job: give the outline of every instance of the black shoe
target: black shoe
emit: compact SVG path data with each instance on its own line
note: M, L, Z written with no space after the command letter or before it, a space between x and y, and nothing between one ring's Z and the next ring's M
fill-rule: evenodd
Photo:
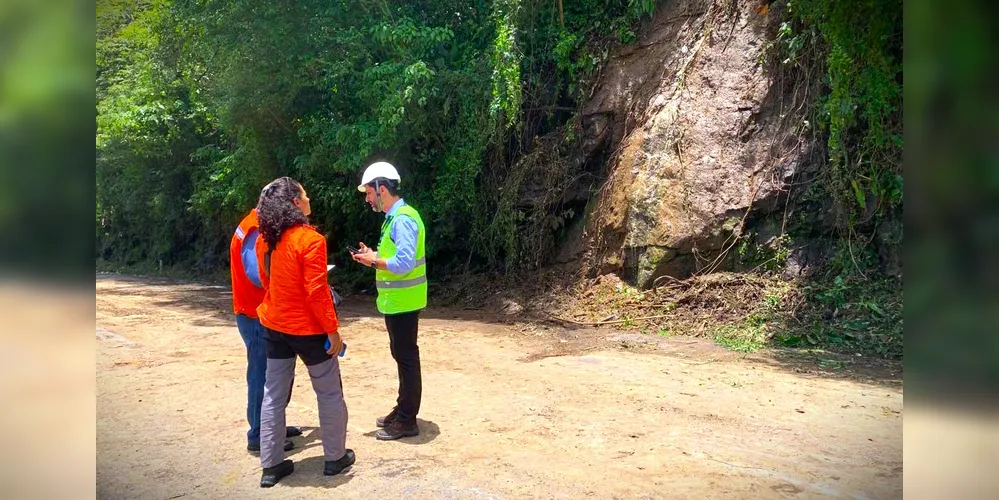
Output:
M376 420L376 427L382 428L393 421L394 421L397 415L397 408L394 408L389 414L383 417L378 417Z
M415 420L410 423L404 423L398 420L394 420L376 433L376 438L379 440L395 440L404 437L419 436L419 429Z
M248 444L247 449L249 451L259 453L260 451L260 447L259 442L255 444ZM285 440L284 451L289 451L295 448L295 444L290 440Z
M279 482L281 478L291 474L294 470L294 466L292 460L286 460L275 466L263 469L260 485L263 488L268 488L273 486Z
M355 463L355 454L353 450L347 449L343 457L335 461L326 461L324 467L323 474L327 476L332 476L338 474L348 468Z
M303 434L302 430L298 427L292 426L288 426L286 429L286 437L290 438L293 437L300 436Z

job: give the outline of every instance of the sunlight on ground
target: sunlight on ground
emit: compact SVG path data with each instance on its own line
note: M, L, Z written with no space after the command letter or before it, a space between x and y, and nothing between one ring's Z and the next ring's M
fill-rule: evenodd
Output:
M0 399L6 402L0 416L0 426L7 431L0 434L0 447L7 451L0 463L0 496L7 498L94 498L96 491L95 369L94 302L89 290L43 286L31 283L9 281L0 284L0 313L6 319L0 333L2 341L3 374L0 378Z

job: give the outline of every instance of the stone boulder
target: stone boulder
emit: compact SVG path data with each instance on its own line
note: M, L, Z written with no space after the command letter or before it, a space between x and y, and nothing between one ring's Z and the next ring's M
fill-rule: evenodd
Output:
M814 162L815 144L809 142L806 100L816 83L782 81L768 72L766 52L774 38L777 13L760 8L756 3L687 0L661 4L652 22L641 30L637 42L616 51L605 64L580 112L583 144L591 151L609 148L606 182L588 202L583 240L590 274L616 273L642 287L651 287L661 275L680 278L725 267L726 257L750 215L757 218L783 208L792 183Z

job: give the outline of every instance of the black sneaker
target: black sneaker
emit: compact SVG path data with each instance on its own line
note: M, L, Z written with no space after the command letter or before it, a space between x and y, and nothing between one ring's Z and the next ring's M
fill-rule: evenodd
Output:
M398 420L394 420L376 433L376 438L379 440L395 440L404 437L411 437L419 435L419 429L417 423L414 421L410 423L404 423Z
M397 408L394 408L389 414L383 417L378 417L376 420L376 427L382 428L394 421L397 415Z
M293 426L287 426L286 431L286 437L290 438L293 437L300 436L304 433L302 431L299 427Z
M326 461L323 472L324 475L331 476L341 473L355 463L355 454L353 450L347 449L343 457L335 461Z
M251 452L260 453L260 446L259 442L254 444L247 444L247 450ZM294 443L290 440L285 440L284 451L289 451L295 448Z
M273 486L279 482L284 477L291 474L294 470L294 466L292 460L286 460L275 466L263 469L263 471L260 483L260 487L264 488L268 488Z

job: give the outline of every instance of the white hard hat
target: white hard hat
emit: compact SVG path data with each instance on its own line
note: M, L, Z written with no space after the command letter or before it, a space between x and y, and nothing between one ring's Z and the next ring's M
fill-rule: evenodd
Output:
M402 182L401 181L401 177L394 166L386 162L376 162L367 167L363 173L361 183L358 187L358 191L365 192L365 186L378 178L383 178Z

